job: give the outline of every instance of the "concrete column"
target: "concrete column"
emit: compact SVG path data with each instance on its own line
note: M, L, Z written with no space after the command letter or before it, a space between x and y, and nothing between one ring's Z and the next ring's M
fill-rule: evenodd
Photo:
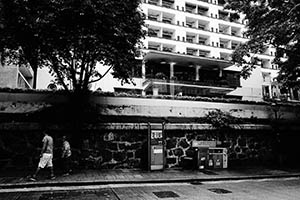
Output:
M142 64L142 79L146 79L146 69L145 62L143 59Z
M177 63L173 62L171 62L169 63L170 67L170 94L172 96L174 96L175 91L174 84L173 86L174 81L172 80L171 79L174 75L174 65Z
M170 67L170 77L171 79L174 75L174 65L177 63L173 62L171 62L169 63Z
M219 77L222 77L223 75L223 69L221 67L219 70Z
M198 81L199 81L200 76L199 75L199 71L201 67L202 66L196 65L195 68L195 73L196 75L195 80Z
M159 88L153 88L153 96L158 96L159 94Z

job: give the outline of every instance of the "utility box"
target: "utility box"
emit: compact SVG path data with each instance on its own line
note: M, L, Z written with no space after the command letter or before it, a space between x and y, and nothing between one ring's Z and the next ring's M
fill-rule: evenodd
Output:
M158 126L152 125L149 124L148 137L148 170L152 171L155 170L162 170L164 169L165 159L165 152L164 141L165 137L164 136L163 125Z
M225 148L209 148L208 165L209 168L219 169L223 168L227 168L228 166L228 158L227 149Z

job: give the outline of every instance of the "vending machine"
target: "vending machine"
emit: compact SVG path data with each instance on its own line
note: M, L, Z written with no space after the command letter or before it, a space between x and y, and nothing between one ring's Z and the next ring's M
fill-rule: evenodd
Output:
M164 135L163 124L159 125L153 125L149 124L148 137L148 168L150 171L157 170L162 170L164 169L165 161L165 152L164 139L165 139Z

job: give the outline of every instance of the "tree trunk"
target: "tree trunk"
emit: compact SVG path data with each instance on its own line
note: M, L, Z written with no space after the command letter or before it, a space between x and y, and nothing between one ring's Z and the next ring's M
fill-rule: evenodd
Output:
M38 66L31 66L33 70L33 89L36 89L37 83L37 78Z

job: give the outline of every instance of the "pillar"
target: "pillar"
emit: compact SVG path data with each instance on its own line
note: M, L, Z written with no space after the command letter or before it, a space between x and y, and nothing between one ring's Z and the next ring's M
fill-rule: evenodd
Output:
M199 71L201 67L202 66L196 65L195 70L196 70L195 73L196 75L195 80L198 81L199 81L200 77L199 75Z
M173 81L172 78L174 75L174 65L177 63L173 62L171 62L169 63L170 67L170 95L173 96L174 96L175 90L173 83L174 83L174 79Z
M170 67L170 80L174 75L174 65L177 63L173 62L171 62L169 63Z
M220 79L223 75L223 70L220 66L219 73L219 74Z
M142 64L142 79L146 79L146 69L145 62L143 59Z

